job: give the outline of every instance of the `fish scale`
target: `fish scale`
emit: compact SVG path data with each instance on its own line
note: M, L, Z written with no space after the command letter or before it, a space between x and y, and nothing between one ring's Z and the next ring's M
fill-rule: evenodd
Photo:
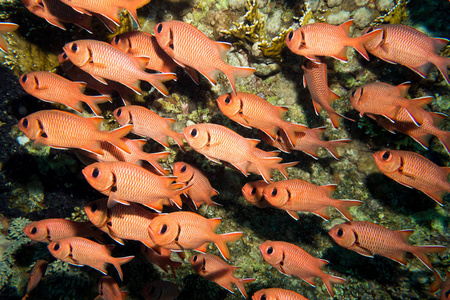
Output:
M92 223L88 222L77 222L69 220L58 218L52 218L48 219L44 219L39 221L32 222L25 227L23 231L29 238L35 241L42 241L49 242L72 236L93 236L98 237L97 233L91 230ZM32 232L35 227L37 232L34 235ZM40 238L45 235L44 239Z
M297 293L293 291L279 288L271 288L267 289L262 289L258 291L252 296L252 300L308 300L308 299Z

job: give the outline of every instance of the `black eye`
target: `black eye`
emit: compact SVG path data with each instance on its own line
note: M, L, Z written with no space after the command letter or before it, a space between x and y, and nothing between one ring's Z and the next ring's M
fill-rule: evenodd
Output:
M66 53L63 53L62 58L65 60L68 58Z
M291 31L288 35L288 40L291 41L293 37L293 32Z
M95 179L96 178L99 176L99 169L97 168L95 168L92 173L92 175Z
M278 195L277 194L277 189L275 188L273 188L271 195L274 196Z
M91 210L91 211L95 213L98 209L98 206L95 202L93 205L92 203Z
M388 151L386 151L382 156L383 160L387 160L390 156L392 154Z
M161 229L160 232L160 234L165 234L167 232L168 226L165 224L164 224Z
M113 40L115 44L118 44L120 40L120 37L118 36L116 36Z
M340 227L337 232L337 236L340 237L342 237L344 232L343 231Z
M60 249L60 245L58 243L54 245L53 249L54 251L58 251Z
M196 262L198 258L196 254L193 258L193 262Z
M230 97L227 97L224 102L227 104L229 104L231 101Z
M71 49L74 53L75 52L78 50L78 47L76 43L73 43Z
M192 137L196 137L198 133L197 129L195 127L193 130L192 128L191 135Z
M121 109L118 109L116 114L118 114L116 115L120 117L122 112Z
M266 250L267 254L271 255L273 252L273 247L270 246L267 250L267 252Z
M24 84L27 80L27 75L26 74L21 76L23 77L21 79Z
M182 174L183 173L186 172L187 169L185 164L181 169Z
M253 188L252 189L250 193L251 195L255 195L256 193L256 188L255 187Z
M27 128L29 124L28 120L26 118L22 120L22 124L24 128Z
M153 295L155 291L155 287L153 285L151 288L150 286L149 292L152 296Z
M261 294L260 300L266 300L267 299L265 294L263 294L262 296Z
M163 29L163 25L160 23L157 28L157 32L160 33L161 33L162 29Z
M37 232L37 228L35 227L33 227L31 231L31 234L36 234Z

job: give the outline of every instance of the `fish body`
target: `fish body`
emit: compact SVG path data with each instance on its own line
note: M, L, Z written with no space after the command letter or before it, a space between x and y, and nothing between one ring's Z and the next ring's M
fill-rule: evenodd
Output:
M270 288L266 289L262 289L258 291L252 296L252 300L308 300L308 299L297 293L293 291L279 288Z
M221 218L209 219L192 212L180 211L162 215L156 217L150 222L148 231L150 236L157 246L177 251L188 250L196 250L205 253L207 245L211 242L215 243L224 258L229 259L230 254L226 243L235 241L242 236L242 232L234 232L219 235L215 233L221 221Z
M250 203L260 208L271 207L270 203L266 201L263 194L264 188L269 184L263 180L258 180L260 181L255 181L246 183L243 187L242 189L242 193L245 199Z
M81 113L83 110L82 102L86 103L96 115L100 115L102 113L97 103L112 102L111 98L107 96L90 96L83 94L86 84L79 82L73 82L61 76L54 73L42 71L35 71L21 76L19 82L26 92L43 101L63 104Z
M44 275L46 271L48 264L47 260L39 259L35 264L32 269L30 273L30 277L28 282L26 290L26 295L21 299L24 300L29 297L30 292L37 286Z
M374 82L363 85L353 92L350 98L351 103L354 108L359 111L361 116L364 114L381 115L387 118L392 122L396 122L398 113L401 107L402 108L406 109L411 118L417 125L421 125L423 123L424 115L422 107L432 102L433 97L424 97L413 99L407 99L406 97L410 84L406 82L397 86L393 86L382 82Z
M343 216L349 220L353 220L348 208L354 206L359 205L363 202L356 200L343 200L330 198L337 186L333 184L322 186L318 186L308 182L298 179L292 179L270 183L270 184L264 188L263 194L266 201L274 207L284 210L297 221L299 217L296 211L307 211L319 216L326 220L330 220L329 210L329 206L335 207Z
M330 56L345 62L347 61L347 46L353 47L367 60L369 60L368 54L363 45L382 34L381 30L376 30L362 36L354 38L350 37L350 30L353 20L350 20L338 26L322 23L315 23L305 25L296 30L289 33L286 38L286 43L289 49L295 54L304 56L310 60L317 62L321 62L316 56Z
M425 34L411 27L401 24L386 24L367 28L364 32L370 32L374 30L381 30L383 33L376 38L365 43L364 46L370 53L377 57L390 63L398 63L411 69L423 77L426 77L433 65L437 67L443 76L448 85L450 83L447 69L450 65L450 58L438 55L440 51L449 41L448 39L438 38L432 38Z
M450 168L446 167L441 167L435 164L426 158L414 152L398 150L389 150L385 151L378 151L373 154L377 167L382 173L401 184L421 191L441 205L443 205L443 198L446 193L450 192L450 184L447 179L450 172Z
M119 287L116 281L110 276L101 276L98 282L98 288L99 294L94 300L123 300L127 298L128 292L122 292Z
M346 283L344 279L339 277L333 276L322 271L322 269L329 263L326 260L315 258L296 245L280 241L267 241L260 245L260 249L261 253L265 261L282 273L288 276L294 275L300 278L315 287L314 279L318 277L323 281L331 297L333 297L333 285Z
M206 254L197 254L193 256L190 261L194 269L199 275L208 280L216 283L226 289L232 293L234 293L232 287L232 282L236 285L244 298L247 298L247 293L245 289L244 284L253 282L256 279L247 278L249 279L239 279L234 276L233 273L238 267L233 266L229 265L224 261L218 257L212 254L204 253Z
M75 148L81 149L102 155L101 142L103 141L111 143L125 152L130 153L128 146L120 139L132 131L132 125L122 127L112 131L104 131L100 130L101 123L103 118L99 117L85 118L79 116L71 113L57 110L41 110L22 118L19 122L19 128L29 139L34 140L34 144L39 145L46 145L51 147L60 149Z
M110 256L110 249L106 246L81 237L71 237L69 238L64 238L50 243L48 246L50 253L56 258L76 266L80 266L87 265L101 272L106 275L106 267L108 263L113 264L119 274L121 281L123 278L123 274L120 266L130 261L135 256L131 256L118 258Z
M192 187L186 193L190 198L193 202L196 209L198 209L202 204L206 203L207 207L211 206L217 206L219 205L210 198L219 194L211 185L207 177L198 169L191 165L184 162L175 162L173 169L173 175L176 176L176 182L181 183L187 186L192 184Z
M98 162L85 167L82 172L89 184L103 194L109 196L108 203L109 208L113 207L116 202L127 205L131 202L138 203L158 211L162 211L163 205L170 205L169 199L180 208L182 205L180 194L188 190L190 186L185 187L181 184L172 184L175 178L166 176L159 176L139 166L125 162Z
M141 245L141 252L146 259L151 263L156 265L167 273L168 273L167 265L171 268L174 279L176 276L175 270L183 264L180 262L171 260L171 255L172 251L168 249L159 247L155 245L155 246L151 248ZM147 232L147 238L148 236L148 230Z
M18 25L13 23L5 22L0 22L0 34L14 31L15 30L20 26ZM8 50L8 45L5 39L1 36L0 37L0 50L1 50L6 53Z
M235 77L247 77L253 74L256 69L244 67L236 67L229 65L224 61L227 53L231 47L231 44L223 42L216 42L211 40L199 30L190 24L180 21L173 20L156 24L154 28L154 33L157 41L161 48L177 63L183 67L189 67L198 71L203 75L214 85L217 83L217 77L220 71L226 75L235 94L236 92Z
M280 164L281 158L275 157L273 153L263 151L260 149L255 151L257 145L259 140L246 139L235 132L223 126L215 124L206 123L189 126L184 129L183 133L189 145L196 151L204 155L209 159L215 162L224 161L228 163L240 171L247 176L249 166L252 164L268 183L271 178L271 169L277 168L276 164Z
M133 128L132 132L137 135L155 140L166 148L170 147L167 137L171 137L183 150L184 144L184 137L182 133L178 133L170 129L175 120L170 118L163 118L149 109L142 106L134 105L128 105L116 109L113 113L119 124L122 126L129 124L133 124Z
M135 91L137 93L142 93L139 84L139 80L143 80L148 82L164 95L168 96L168 91L163 82L170 80L176 79L176 75L172 73L162 73L156 74L146 73L144 69L144 63L109 44L101 41L85 39L87 40L77 40L66 44L63 48L64 51L73 64L91 75L102 83L107 84L106 79L112 80L120 83Z
M153 281L148 283L144 285L143 290L144 300L173 300L178 298L179 293L177 285L168 281L159 280Z
M429 253L438 253L447 249L442 246L415 246L408 243L409 237L413 232L413 230L406 230L394 231L373 223L364 221L354 221L340 224L333 227L329 232L329 234L337 244L345 248L356 252L364 256L373 257L375 254L384 256L398 262L404 266L406 263L406 252L411 253L423 262L430 270L434 270L426 254Z

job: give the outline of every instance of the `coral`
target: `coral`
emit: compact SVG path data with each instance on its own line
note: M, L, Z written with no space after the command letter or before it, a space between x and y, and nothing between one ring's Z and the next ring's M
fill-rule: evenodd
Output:
M377 0L376 2L376 6L379 11L388 11L392 9L395 5L395 1L393 0Z
M69 220L80 222L89 221L89 219L85 212L84 208L80 207L76 206L78 207L74 207L74 212L71 213L71 217L66 219L71 219Z
M367 8L363 7L361 7L356 10L353 17L354 21L353 24L361 29L363 29L367 27L372 21L374 17L371 10Z
M384 23L397 24L399 24L408 17L409 14L406 8L406 7L409 2L409 0L399 0L397 4L390 9L387 13L378 17L369 25L374 26ZM378 10L382 10L381 11L385 10L383 7L383 9L377 6ZM385 2L387 1L383 1L383 3Z
M338 6L342 4L342 0L328 0L327 3L329 7L333 7Z
M11 223L9 229L9 234L7 238L10 240L15 240L19 245L20 246L24 244L29 243L31 240L24 234L23 230L31 221L26 218L21 217L14 219Z
M335 25L339 25L347 21L350 17L350 12L342 10L337 13L328 15L327 19L327 23L330 24Z
M355 0L355 4L358 6L364 6L368 4L369 2L369 0Z

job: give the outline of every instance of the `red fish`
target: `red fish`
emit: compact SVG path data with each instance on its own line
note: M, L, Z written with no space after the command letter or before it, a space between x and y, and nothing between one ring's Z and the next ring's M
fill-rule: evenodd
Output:
M115 117L120 125L124 126L128 124L133 124L133 128L132 132L137 135L147 138L153 139L168 149L170 146L167 138L170 137L183 149L184 143L184 137L182 133L178 133L170 129L170 128L176 120L169 118L163 118L152 111L142 106L134 105L129 105L118 108L113 112Z
M144 285L143 289L144 299L147 300L173 300L178 298L179 293L177 285L169 281L157 280Z
M406 109L411 118L417 125L421 125L424 119L424 115L422 107L432 102L433 98L429 96L413 99L408 99L406 98L410 83L406 82L397 86L393 86L382 82L374 82L372 83L368 83L352 92L350 99L352 106L359 111L361 116L364 114L381 115L387 118L392 122L396 121L399 110L402 108Z
M350 20L340 25L336 26L324 23L315 23L305 25L296 30L289 33L286 38L286 43L288 47L293 53L304 56L310 60L317 62L321 62L316 56L330 56L345 62L347 61L347 46L354 47L366 60L370 60L364 46L368 42L376 38L382 34L381 30L376 30L362 36L354 38L350 37L350 30L353 20Z
M250 203L260 208L270 207L271 206L264 197L263 193L264 189L268 184L268 183L263 180L258 180L260 181L249 182L244 185L242 189L242 193L245 199Z
M1 22L0 23L0 34L10 32L15 30L20 26L18 25L13 23ZM1 36L0 37L0 50L1 50L6 53L8 50L8 45L5 39Z
M235 81L236 77L247 77L253 74L256 69L245 67L235 67L227 64L224 60L228 51L230 50L231 44L223 42L216 42L211 40L199 30L190 24L179 21L173 20L156 24L154 28L154 33L158 43L163 50L176 62L184 68L189 67L197 70L209 80L214 86L217 82L217 77L220 71L226 75L235 94L236 92L236 86Z
M221 95L217 100L217 103L221 112L234 121L245 127L250 128L252 127L257 128L265 133L273 139L275 139L278 131L283 130L291 143L295 146L295 132L298 131L300 132L308 128L306 126L285 121L282 119L288 110L287 107L275 106L258 96L254 94L239 92L235 94L231 93Z
M148 230L150 236L157 246L177 251L190 249L199 251L205 254L208 244L211 242L215 243L220 252L225 259L229 259L230 253L226 244L237 240L242 236L242 232L233 232L219 235L215 233L221 221L221 218L209 219L192 212L180 211L162 215L156 217L150 222Z
M337 244L345 248L356 252L364 256L373 257L375 254L384 256L398 262L404 266L406 263L406 252L411 253L423 262L430 270L434 270L426 254L429 253L438 253L446 250L446 247L440 246L416 246L408 244L409 237L413 232L413 230L407 230L393 231L379 225L370 222L360 221L353 221L340 224L333 227L329 232L329 234Z
M121 291L118 285L114 279L110 276L101 276L98 282L98 287L99 295L93 300L123 300L127 298L129 292L125 292Z
M197 210L202 204L206 203L208 209L209 205L216 206L220 205L212 200L211 197L219 194L211 185L207 177L199 170L191 165L184 162L175 162L173 169L173 175L176 176L176 182L185 184L186 186L191 185L193 186L186 193L192 201Z
M348 209L353 206L360 205L362 202L358 200L343 200L330 198L337 186L333 184L322 186L318 186L308 182L298 179L293 179L291 180L285 180L271 183L264 189L263 194L266 201L274 207L284 210L292 217L298 221L299 218L297 211L307 211L319 216L326 220L330 220L329 207L331 206L337 209L343 216L349 220L353 219Z
M84 118L71 113L57 110L42 110L22 118L19 122L19 128L29 139L34 140L34 145L46 145L58 149L77 148L96 153L102 156L101 142L109 142L127 153L131 153L128 147L121 139L131 131L133 127L132 125L125 126L112 131L104 131L100 130L101 123L104 118L98 117L88 118Z
M345 279L327 274L321 270L330 262L313 257L301 248L293 244L280 241L267 241L260 245L260 248L261 253L265 261L282 273L288 276L293 275L298 277L315 287L314 279L318 277L323 281L331 297L333 297L333 284L345 284Z
M435 277L435 282L430 285L430 292L434 294L436 294L440 289L440 295L439 299L442 300L450 300L450 273L448 270L446 274L446 278L445 282L444 280L437 271L434 271Z
M63 104L81 113L83 110L83 102L89 106L96 115L100 115L102 113L97 103L112 102L111 98L107 96L90 96L83 94L86 84L79 82L73 82L59 75L50 72L40 71L36 71L21 76L19 82L26 92L43 101Z
M251 278L243 279L239 279L234 276L233 272L240 267L228 265L225 261L214 255L205 253L207 254L197 254L193 256L190 261L194 269L199 275L208 280L216 283L229 291L234 294L232 287L232 283L234 283L241 293L245 299L247 297L247 293L245 289L244 284L250 283L256 280Z
M155 245L155 246L151 248L141 245L141 252L144 256L149 262L158 266L167 273L168 273L167 265L171 268L173 276L176 277L175 270L183 264L180 262L171 260L171 255L172 251L168 249L162 248ZM148 231L147 234L148 237Z
M411 69L423 77L426 77L433 65L437 67L448 84L450 84L448 73L448 69L450 66L450 58L438 55L440 50L450 41L448 39L438 38L432 38L421 32L408 26L401 24L386 24L374 27L370 27L365 30L365 33L377 30L381 30L382 34L364 44L365 48L372 54L390 63L399 63Z
M138 203L153 209L159 212L163 210L163 205L170 205L169 199L181 209L182 203L180 195L188 190L192 186L185 186L182 184L173 183L175 177L163 176L159 176L139 166L124 162L98 162L85 167L82 172L89 184L105 195L109 196L108 203L110 209L116 202L127 205L131 202Z
M102 83L107 84L106 79L108 79L119 82L138 93L142 93L139 84L139 80L143 80L148 82L164 95L168 96L168 91L163 82L176 79L176 75L172 73L166 73L152 74L144 72L144 66L140 64L139 60L127 54L107 43L95 40L78 40L66 44L63 48L64 51L73 64L91 75Z
M279 163L275 161L271 164L270 169L271 169L270 176L271 178L272 176L272 170L276 169L277 170L283 175L285 179L289 178L288 170L287 169L296 165L300 162L297 161L285 163ZM267 152L255 147L254 152L255 156L261 159L264 159L268 157L273 157L275 160L280 153L277 151L271 151ZM248 166L247 170L249 173L253 173L258 174L262 176L264 176L262 172L259 170L257 165L251 162Z
M72 237L70 238L64 238L50 243L48 246L50 253L56 258L76 266L80 266L87 265L101 272L106 275L106 267L108 263L113 264L119 274L121 281L123 278L123 274L120 266L130 261L135 257L131 256L118 258L110 256L110 249L106 246L81 237Z
M339 118L344 118L348 120L355 121L336 112L331 106L333 102L341 97L335 93L328 87L327 74L327 66L324 58L319 56L318 61L314 62L305 58L302 68L304 72L303 79L303 84L305 88L308 87L312 100L316 115L320 114L322 107L327 112L334 128L339 128Z
M28 298L31 291L37 286L44 275L46 271L48 264L47 260L39 259L35 264L32 269L30 273L30 277L28 282L26 290L26 295L21 299L24 300Z
M418 189L434 200L442 206L444 197L446 193L450 192L450 184L447 179L450 172L450 167L441 167L435 164L426 158L414 152L398 150L390 150L386 151L378 151L373 154L377 167L381 172L399 183L409 187Z
M270 288L268 289L262 289L258 291L252 296L252 300L308 300L308 299L297 293L293 291L288 290L279 288Z

